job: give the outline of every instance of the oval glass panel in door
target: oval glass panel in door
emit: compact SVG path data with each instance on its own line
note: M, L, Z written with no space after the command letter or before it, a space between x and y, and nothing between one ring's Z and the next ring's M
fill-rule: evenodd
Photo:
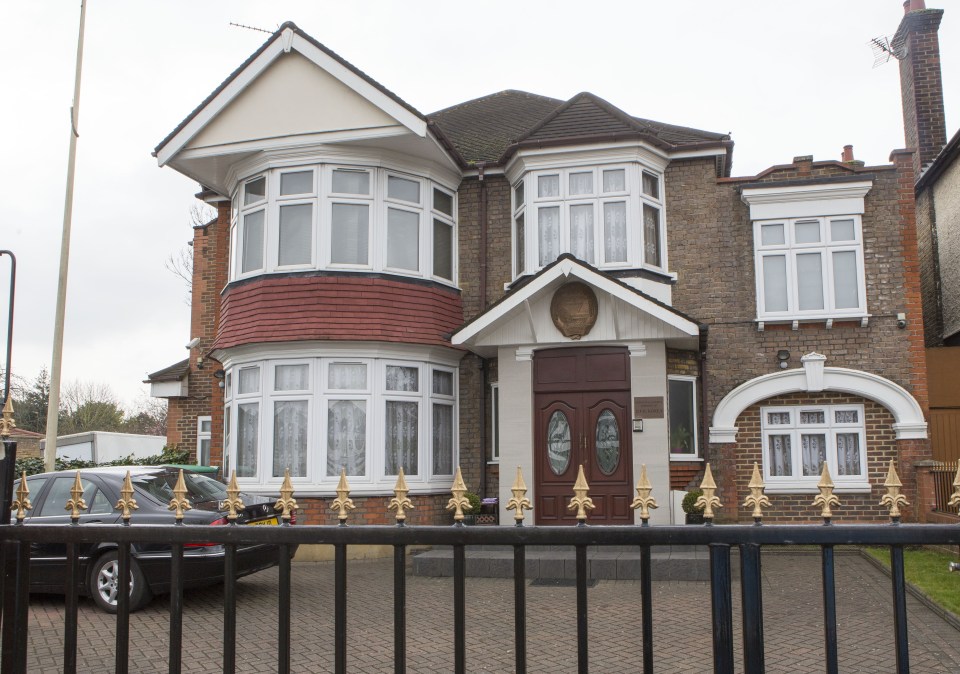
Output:
M597 419L596 432L596 448L598 465L602 473L610 476L618 467L620 456L620 439L618 423L612 411L608 409L603 411Z
M563 474L567 469L570 463L571 441L571 430L566 416L560 411L555 411L549 419L547 431L547 450L550 469L558 476Z

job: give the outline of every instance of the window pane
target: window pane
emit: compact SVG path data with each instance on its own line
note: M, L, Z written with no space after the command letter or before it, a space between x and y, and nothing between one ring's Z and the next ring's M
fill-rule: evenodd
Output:
M334 170L332 174L332 193L369 195L370 191L370 177L368 172L364 171Z
M835 423L841 424L854 423L859 423L859 417L858 410L835 410Z
M434 475L451 475L453 471L453 407L449 405L433 404L433 443L432 471Z
M328 388L338 390L363 390L367 388L367 366L363 363L333 363L329 365L328 376Z
M432 377L432 391L434 394L451 396L453 395L453 373L440 370L433 370Z
M397 475L401 466L407 475L418 475L418 402L386 401L386 430L385 475Z
M571 443L571 430L566 416L560 410L553 412L549 420L547 430L547 452L550 469L556 475L562 475L567 469L570 463Z
M313 171L299 171L281 174L280 187L280 196L300 194L309 194L313 192Z
M620 433L616 418L612 410L606 409L598 417L595 430L595 444L597 465L604 475L610 475L614 473L619 464L620 458Z
M300 391L309 389L309 366L305 364L298 365L278 365L275 369L275 391L288 391L290 390Z
M514 210L521 208L524 204L525 194L524 186L524 182L522 181L514 187Z
M229 447L231 439L231 405L224 405L224 446L225 448Z
M547 197L555 197L559 196L559 175L550 175L546 176L538 176L538 197L542 198Z
M331 476L339 475L342 469L346 470L347 475L356 476L365 476L366 402L354 400L330 400L328 404L327 455L326 475Z
M434 188L433 191L433 208L442 213L453 216L453 196L441 190Z
M453 263L452 251L453 245L453 228L448 224L439 220L434 220L433 233L433 275L450 280L452 280L453 275L452 271Z
M820 252L796 255L798 297L800 310L822 310L824 306L822 270L822 258Z
M516 244L516 272L518 276L525 271L525 217L522 213L516 217L516 236L515 240Z
M614 170L604 170L602 173L603 178L602 180L603 184L602 188L604 193L615 192L621 192L626 190L625 181L625 169L616 169Z
M211 439L201 439L199 444L198 453L198 461L199 465L210 466L210 455Z
M570 251L574 256L591 264L594 262L594 215L592 204L570 206Z
M820 242L820 222L815 221L801 221L795 223L795 242L799 244L813 243Z
M539 264L543 266L554 261L560 255L560 228L559 217L560 211L559 207L538 208L539 232Z
M396 199L412 203L420 204L420 186L419 182L388 175L387 186L387 194L388 198Z
M644 171L642 175L642 189L644 194L654 198L659 198L659 181L656 175Z
M791 423L790 418L790 412L772 412L767 414L767 425L788 425Z
M792 476L793 472L791 454L791 435L770 435L767 439L768 444L769 472L770 476Z
M609 202L603 204L604 252L604 263L627 262L627 239L626 202Z
M826 460L826 436L821 434L801 434L801 441L802 474L805 476L813 476L820 475L822 469L821 466Z
M415 367L396 366L388 365L386 368L386 390L391 391L414 392L419 391L419 369Z
M210 417L200 418L200 425L199 429L200 433L204 433L208 434L211 433L212 423Z
M369 207L365 205L349 204L332 204L331 259L332 263L351 264L367 264L368 254Z
M859 308L858 279L856 255L854 251L833 252L833 264L835 303L835 308L839 309L848 308Z
M388 211L387 262L389 267L415 271L419 270L419 214L391 208Z
M825 412L822 410L816 410L814 411L801 411L800 416L800 424L825 424Z
M237 460L236 473L237 477L255 477L257 472L259 418L259 403L238 404L237 425Z
M786 273L786 256L777 256L766 256L762 258L763 267L764 312L775 312L786 311L788 307Z
M853 476L860 476L862 473L860 457L859 440L859 433L842 433L836 435L838 475Z
M239 379L238 394L255 393L259 391L259 367L240 368L239 375Z
M241 274L263 268L263 241L264 211L260 210L243 216L243 236L241 266Z
M308 401L279 401L274 404L273 468L272 473L273 477L284 477L284 470L289 470L291 477L305 477L307 473L307 461Z
M309 264L312 259L312 204L300 204L280 207L279 242L278 264L281 266L299 264Z
M266 179L262 177L244 184L244 206L263 200L266 195Z
M694 418L694 382L683 380L669 380L669 430L670 452L676 454L696 454Z
M644 257L645 263L655 266L661 266L660 244L659 209L646 204L643 205L644 228Z
M761 226L761 245L785 245L785 240L784 225L781 223Z
M835 220L831 221L831 241L851 241L855 240L855 231L854 222L851 218L846 220Z
M571 196L576 195L582 195L593 194L593 172L578 172L576 173L570 173L568 177L569 181L569 193Z

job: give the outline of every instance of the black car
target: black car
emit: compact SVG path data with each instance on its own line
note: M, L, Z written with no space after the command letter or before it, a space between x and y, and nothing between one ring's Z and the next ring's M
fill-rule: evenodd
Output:
M122 515L115 509L126 473L130 471L138 508L131 517L131 524L172 524L175 516L168 509L179 474L179 468L133 466L84 469L80 472L86 509L81 512L78 523L119 523ZM116 543L102 542L81 547L78 552L82 594L90 595L99 607L109 613L117 610L119 563ZM133 543L131 550L130 611L146 606L154 594L168 592L170 588L170 545ZM33 509L28 511L25 524L71 524L70 513L65 509L77 471L59 471L26 477ZM220 503L228 497L223 483L204 475L183 470L191 509L184 513L183 524L200 525L223 525L229 523ZM63 593L66 571L66 545L62 543L31 543L30 592ZM186 544L184 548L183 574L185 587L197 587L223 581L225 547L215 544ZM278 547L271 545L250 545L237 547L236 564L238 578L278 564ZM242 493L245 508L238 513L237 523L276 525L280 521L271 499Z

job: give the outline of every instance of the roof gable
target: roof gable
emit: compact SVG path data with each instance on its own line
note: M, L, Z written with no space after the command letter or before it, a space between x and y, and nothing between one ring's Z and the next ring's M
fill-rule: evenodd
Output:
M615 107L591 94L585 92L576 95L557 109L524 137L521 141L549 141L582 136L624 134L635 135L641 131L638 124L630 117Z

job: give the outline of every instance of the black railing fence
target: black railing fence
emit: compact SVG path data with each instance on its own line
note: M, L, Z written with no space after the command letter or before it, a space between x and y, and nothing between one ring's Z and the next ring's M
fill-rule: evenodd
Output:
M576 624L578 652L577 672L589 671L588 548L592 546L635 546L641 553L640 597L642 632L637 648L642 648L644 674L654 672L653 642L656 626L652 620L651 546L707 546L710 560L714 672L725 674L735 672L732 561L739 558L744 673L764 672L763 605L761 593L762 550L767 547L818 546L821 552L824 631L825 672L838 672L834 547L844 545L884 546L890 548L894 625L897 662L888 671L909 672L909 661L903 550L906 545L960 545L960 527L948 525L892 524L641 526L581 526L565 527L517 526L484 527L448 526L231 526L90 524L58 526L26 523L0 526L0 539L10 563L6 580L2 632L2 673L31 670L28 660L29 546L54 541L67 545L69 571L65 578L64 672L77 671L77 549L86 544L110 542L119 548L119 578L129 577L131 543L159 543L172 546L169 624L169 672L180 672L183 605L182 566L184 546L199 543L224 545L226 550L223 595L223 672L236 672L236 553L238 546L257 544L279 545L277 672L290 672L291 565L289 551L296 545L325 544L334 546L334 666L337 674L347 673L347 554L349 546L378 545L394 546L394 672L406 672L406 553L409 546L452 546L454 562L453 589L454 624L451 633L456 673L467 671L466 650L465 552L468 546L511 546L514 554L514 640L516 672L527 672L525 552L528 546L569 546L576 551ZM128 671L129 598L120 591L116 635L116 672Z

